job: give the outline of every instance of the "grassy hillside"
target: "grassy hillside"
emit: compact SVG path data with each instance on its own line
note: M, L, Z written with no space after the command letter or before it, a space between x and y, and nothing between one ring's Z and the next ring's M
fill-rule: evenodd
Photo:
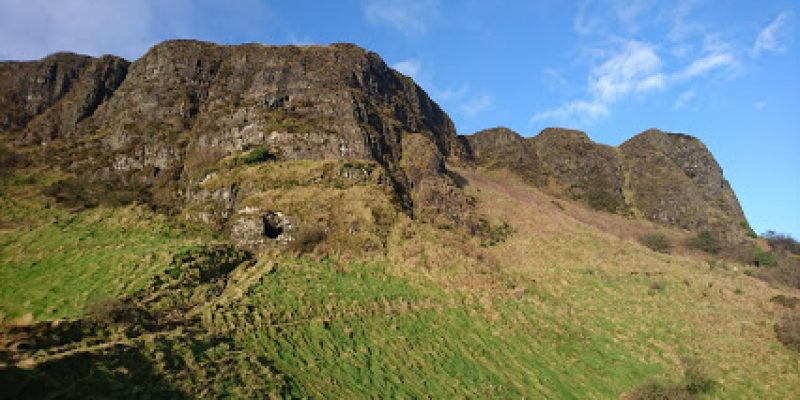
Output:
M212 238L194 233L139 207L94 209L73 213L54 205L47 209L30 184L5 188L3 200L14 213L3 213L0 306L11 318L29 312L38 320L79 315L95 296L136 294L128 298L139 317L110 317L95 310L73 346L28 353L30 361L0 369L0 393L24 399L59 389L64 395L150 398L283 397L340 398L366 397L581 398L618 398L652 381L667 387L694 387L700 398L795 398L800 396L800 354L778 343L773 327L788 310L769 300L778 294L796 298L797 291L773 287L747 276L740 265L716 261L678 246L689 233L633 221L545 195L508 175L460 169L495 241L464 237L461 233L399 219L392 228L385 255L353 262L318 255L259 254L256 261L234 257L229 272L202 273L221 261L206 250ZM637 243L640 235L659 232L677 245L674 255L657 253ZM507 222L511 232L496 229ZM200 267L199 276L187 272Z
M6 182L0 192L0 321L19 318L39 320L80 316L87 307L142 288L153 275L166 267L173 253L182 248L201 242L209 236L177 226L167 218L141 206L118 208L101 207L87 210L71 211L59 206L39 192L54 179L48 176L26 175Z

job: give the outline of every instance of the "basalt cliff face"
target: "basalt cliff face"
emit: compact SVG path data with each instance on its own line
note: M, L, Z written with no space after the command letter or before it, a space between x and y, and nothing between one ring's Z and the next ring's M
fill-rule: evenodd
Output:
M550 127L532 138L524 138L515 132L505 128L493 128L462 137L475 163L486 168L501 168L513 171L533 184L556 194L585 202L597 209L644 218L659 223L697 231L709 230L730 241L740 241L750 230L738 201L716 160L701 141L689 135L663 132L653 129L640 133L616 148L592 142L584 132Z
M0 132L7 148L13 148L15 159L65 172L72 177L52 187L51 194L60 199L85 201L106 195L122 202L140 200L181 212L229 234L245 247L260 247L278 235L278 243L294 240L303 225L324 232L363 237L373 247L380 247L395 211L425 221L475 230L470 202L447 170L446 162L511 170L552 193L586 202L595 208L695 230L712 229L733 240L740 237L749 229L738 203L718 164L700 141L689 136L646 131L617 148L593 143L584 132L552 128L530 139L502 127L459 138L448 115L409 78L389 68L378 55L353 45L308 46L220 45L196 41L180 40L161 43L132 63L111 55L95 58L60 52L37 62L0 62ZM344 212L353 218L331 218Z
M218 228L240 234L244 225L256 236L269 212L251 204L243 211L245 197L285 183L261 183L220 171L220 164L229 168L249 152L258 151L264 160L287 162L302 160L330 161L329 165L317 164L319 176L304 174L302 182L290 177L291 187L334 182L340 187L364 184L364 173L404 212L419 219L460 226L469 225L464 214L468 204L446 173L444 160L463 158L464 151L451 120L411 79L389 68L378 55L347 43L324 46L267 46L256 44L225 46L204 42L180 40L160 43L132 64L109 55L98 59L70 54L56 54L40 61L0 63L1 130L6 141L26 153L30 161L58 167L76 176L75 182L53 191L63 197L91 197L103 191L128 191L126 196L173 208L197 210L194 216ZM215 175L228 176L232 181L209 186ZM252 217L247 224L234 221L239 214ZM368 161L355 169L344 160ZM91 193L72 194L76 185ZM250 236L243 243L259 242Z

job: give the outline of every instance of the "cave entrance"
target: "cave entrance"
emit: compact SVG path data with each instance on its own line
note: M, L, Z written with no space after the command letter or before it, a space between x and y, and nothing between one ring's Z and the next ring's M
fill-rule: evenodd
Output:
M263 235L270 239L276 239L284 233L283 225L284 221L280 214L274 212L270 212L263 216Z

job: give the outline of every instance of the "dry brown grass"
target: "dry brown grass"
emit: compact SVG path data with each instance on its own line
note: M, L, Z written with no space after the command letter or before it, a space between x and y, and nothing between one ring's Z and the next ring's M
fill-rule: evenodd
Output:
M500 289L511 285L549 294L558 299L563 306L547 310L558 317L582 327L590 320L603 319L612 327L628 327L615 333L621 346L634 346L643 359L673 366L668 376L677 376L682 369L681 359L686 355L699 355L719 373L724 387L733 393L758 381L779 383L772 395L796 393L792 387L800 387L800 373L794 354L775 350L776 339L772 326L781 319L782 307L769 299L778 294L798 296L784 288L776 288L745 275L743 265L725 261L707 262L707 255L680 246L690 234L686 231L658 226L648 222L595 211L579 203L553 197L523 182L511 174L465 169L455 170L468 181L466 191L478 199L478 212L492 219L509 221L514 232L505 242L472 255L466 242L462 248L444 249L441 243L455 243L443 236L422 235L431 245L418 244L416 248L425 249L428 259L443 260L457 266L437 274L436 262L428 274L441 281L468 282L484 296L495 297L508 292ZM677 245L672 254L656 254L637 242L639 237L659 232ZM634 344L640 335L651 336L645 348ZM649 288L654 284L664 288L655 295L648 295ZM777 365L782 365L786 372L776 372ZM478 260L492 260L488 265ZM546 301L540 307L550 308Z

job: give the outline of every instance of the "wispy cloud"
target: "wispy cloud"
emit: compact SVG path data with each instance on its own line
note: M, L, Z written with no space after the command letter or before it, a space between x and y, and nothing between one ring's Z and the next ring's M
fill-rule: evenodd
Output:
M423 33L428 30L430 22L438 16L440 6L438 0L362 0L362 7L364 15L368 22L376 24L385 24L393 28L406 35L414 35Z
M534 113L530 120L532 124L552 120L571 125L586 125L611 115L615 104L627 98L643 99L656 93L669 91L699 80L719 77L734 78L742 71L741 56L748 51L747 47L730 40L730 34L711 30L706 26L693 20L692 15L703 0L678 0L664 5L650 0L584 0L580 5L573 20L573 29L578 35L580 60L588 60L589 67L583 96L568 99L555 107ZM642 36L643 27L637 26L641 20L651 21L646 31L661 30L664 41L650 42L633 38ZM696 97L695 89L686 89L677 96L674 105L675 110L687 108ZM767 29L767 38L775 37L774 31L781 31L786 24L785 17L779 16L773 23L777 28ZM548 70L542 74L552 74Z
M468 118L474 118L490 108L494 103L494 97L487 93L473 90L468 84L464 84L454 87L439 88L435 85L431 84L431 93L431 97L436 101L449 107L447 107Z
M569 101L556 108L539 112L532 117L531 122L535 123L547 120L554 120L583 125L610 114L610 106L619 100L632 94L642 94L652 91L662 89L666 84L666 78L661 71L662 61L651 45L636 41L627 41L620 50L598 66L591 69L588 80L587 89L590 98L578 100Z
M633 92L644 92L661 88L664 84L664 79L660 71L662 61L656 54L652 46L636 41L630 41L625 44L623 49L605 62L591 71L589 81L589 91L595 99L607 103L614 102L619 98Z
M391 67L401 73L410 77L416 81L418 78L422 65L420 61L416 59L408 59L406 60L400 61L391 65Z
M696 96L696 93L694 89L690 89L681 93L676 100L674 106L675 110L680 110L686 108L690 103Z
M481 94L473 97L459 105L459 109L465 116L469 118L473 118L489 108L493 103L493 99L490 95L486 94Z
M264 35L265 26L284 37L291 37L291 30L276 17L269 6L260 0L244 0L233 2L204 2L201 7L190 0L136 0L68 0L61 1L39 0L3 0L0 15L0 59L36 59L58 51L72 51L91 55L114 54L133 59L139 57L151 46L163 40L182 37L225 42L233 40L240 42L257 40Z
M643 17L652 6L655 0L583 0L580 4L573 22L573 30L580 35L595 35L599 33L606 33L615 32L627 34L637 33L642 27L642 21L647 20Z
M698 0L681 0L676 2L674 8L666 10L666 18L670 25L669 30L666 36L671 42L683 42L687 37L704 32L705 28L704 26L690 19L690 14L697 5Z
M762 29L756 39L751 53L756 56L764 51L779 52L784 50L784 45L781 41L786 33L786 28L788 24L789 15L789 11L783 11L774 18L766 27Z
M758 111L765 109L767 106L767 101L765 100L759 100L754 103L753 106L755 110L760 110Z
M705 74L712 70L724 68L733 68L737 63L736 57L729 53L711 53L695 60L682 70L672 75L672 79L679 82L682 81L686 81Z
M75 0L55 3L44 0L19 1L4 2L2 16L0 16L0 59L36 59L57 51L67 50L94 55L109 53L121 54L128 57L140 55L151 43L150 29L154 19L152 2L135 3L125 0L112 0L99 2L88 0Z
M576 100L565 103L556 108L536 113L531 119L531 123L539 123L537 122L552 120L568 122L572 125L585 125L605 116L609 115L609 110L607 105L597 100L585 101L587 100Z
M467 82L456 85L444 85L436 78L434 68L426 68L426 64L422 60L415 58L409 58L390 64L392 68L408 76L427 90L430 97L450 111L466 118L474 118L491 108L494 103L494 97L489 93L472 88Z

